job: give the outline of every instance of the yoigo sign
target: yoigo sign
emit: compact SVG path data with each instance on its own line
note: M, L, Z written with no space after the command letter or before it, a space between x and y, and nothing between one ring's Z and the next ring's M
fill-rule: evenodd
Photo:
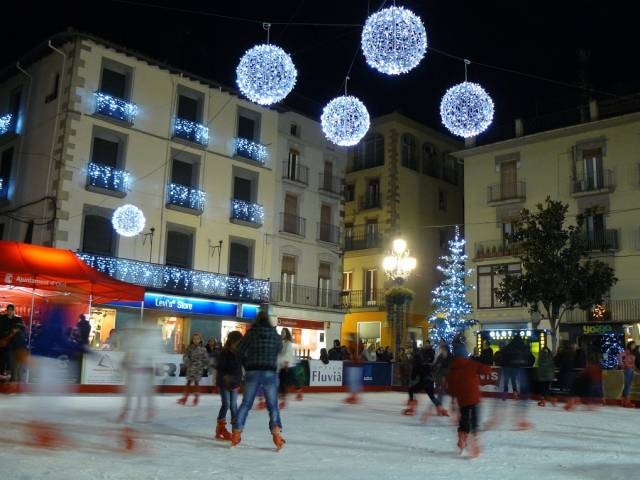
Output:
M219 315L222 316L237 316L239 304L212 300L208 300L190 297L182 297L146 292L144 299L144 309L158 309L187 314Z

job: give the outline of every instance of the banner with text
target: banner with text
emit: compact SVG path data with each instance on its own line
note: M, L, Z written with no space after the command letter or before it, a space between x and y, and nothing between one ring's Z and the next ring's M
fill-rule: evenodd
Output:
M330 361L326 364L319 360L309 360L309 386L342 386L343 382L343 361Z

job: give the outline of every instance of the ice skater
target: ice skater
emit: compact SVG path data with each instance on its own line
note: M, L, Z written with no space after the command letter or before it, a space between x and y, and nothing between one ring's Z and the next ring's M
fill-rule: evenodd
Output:
M291 385L294 385L296 389L296 400L302 400L302 395L300 386L298 381L296 367L296 360L293 347L293 341L292 336L288 328L283 328L281 334L283 347L281 351L278 355L279 385L280 401L279 408L282 409L286 408L288 391Z
M203 340L200 333L195 332L192 336L191 341L183 356L183 360L186 370L186 382L185 391L182 397L177 400L177 404L186 405L189 394L194 391L193 407L197 405L199 401L199 384L204 370L208 365L209 358L206 350L203 344Z
M628 408L634 408L635 404L631 401L630 394L631 386L633 382L635 364L636 360L634 351L635 347L635 343L633 340L628 342L624 351L619 354L619 363L624 375L624 381L622 406Z
M351 355L351 364L345 367L345 379L350 395L343 401L348 404L357 404L361 401L359 395L362 390L363 385L362 368L356 349L357 345L354 336L349 336L349 347L346 347Z
M432 370L432 366L434 362L434 352L429 341L426 341L423 348L418 348L413 358L410 384L408 393L409 397L407 407L403 412L404 415L414 415L417 404L417 400L414 399L414 394L425 391L433 403L436 407L437 414L441 416L448 416L448 412L442 407L441 402L434 396L434 380ZM422 418L425 422L428 414L428 407Z
M226 428L226 416L228 411L231 411L231 424L237 416L238 410L237 401L240 387L242 380L242 366L237 351L238 346L243 337L240 331L233 331L228 334L225 346L218 355L216 381L221 399L221 406L218 414L215 435L216 440L231 440L231 434Z
M541 398L537 405L542 407L546 406L547 399L551 401L553 406L556 406L557 400L556 398L550 395L550 388L555 376L555 362L551 350L545 345L540 351L538 358L538 367L537 371L541 394Z

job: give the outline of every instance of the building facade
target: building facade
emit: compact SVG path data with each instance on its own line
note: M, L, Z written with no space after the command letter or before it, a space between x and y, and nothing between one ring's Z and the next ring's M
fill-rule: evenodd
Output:
M163 327L165 338L176 350L187 343L192 332L199 331L206 337L224 338L230 329L244 329L260 303L268 302L272 255L270 238L278 219L273 209L278 157L278 113L241 99L234 92L212 82L178 70L101 39L79 34L62 34L26 55L19 70L6 71L0 89L1 210L16 213L0 217L0 238L39 244L76 251L86 263L114 277L145 286L157 296L145 303L145 319ZM114 210L128 203L141 208L147 221L143 232L132 237L118 236L110 224ZM112 308L106 313L114 319L101 329L120 328L138 317L124 307ZM23 218L39 219L24 223Z
M463 222L463 204L461 170L455 158L449 154L461 147L457 142L398 113L393 113L374 120L370 131L366 138L350 152L345 181L345 222L343 285L346 303L349 309L344 321L342 335L343 340L358 339L358 344L394 346L396 333L395 326L387 317L385 291L391 284L382 269L382 262L394 238L400 237L406 240L411 253L417 260L417 267L404 285L416 294L410 305L403 332L404 343L414 339L420 344L427 336L427 318L431 308L431 291L440 280L436 267L438 259L446 250L455 225Z
M343 317L343 305L340 287L342 268L341 246L343 221L342 190L347 152L330 144L324 137L319 123L295 112L279 113L278 149L274 167L276 181L271 270L271 312L281 326L290 328L301 354L319 358L320 349L331 346L334 339L339 339Z
M479 322L477 333L496 344L506 339L516 331L524 331L534 345L534 352L544 344L544 329L550 328L547 321L538 324L525 307L502 304L493 293L504 273L496 267L507 266L506 275L517 274L522 270L517 255L518 246L510 244L504 236L512 231L513 222L522 208L533 209L548 196L569 205L568 222L573 222L579 213L585 216L584 236L592 256L614 268L618 282L612 289L604 305L593 311L576 310L568 312L560 331L561 338L580 343L585 335L595 332L627 333L628 337L638 339L640 332L640 279L637 274L640 264L640 209L640 171L636 153L640 145L640 113L621 114L613 105L592 103L581 121L576 114L561 128L541 128L540 123L531 122L529 135L526 122L516 121L515 130L518 135L506 140L456 152L456 156L464 160L465 182L465 228L469 266L475 269L476 290L468 297L474 308L474 316ZM592 324L600 325L594 331Z

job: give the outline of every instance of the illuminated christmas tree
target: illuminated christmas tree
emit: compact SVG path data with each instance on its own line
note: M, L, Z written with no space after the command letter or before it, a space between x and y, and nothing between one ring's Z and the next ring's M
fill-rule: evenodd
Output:
M454 239L449 241L449 254L440 258L443 263L436 268L443 273L444 277L439 286L432 291L433 297L432 301L434 309L429 319L430 326L429 335L432 344L445 340L451 350L454 337L477 322L469 318L472 309L471 305L466 299L467 292L475 288L472 284L465 284L465 279L473 273L473 269L465 269L465 263L468 258L464 252L465 239L461 238L457 226Z
M618 356L624 349L620 342L619 335L613 333L609 333L602 337L601 344L602 359L600 363L602 368L607 369L615 369L618 365Z

